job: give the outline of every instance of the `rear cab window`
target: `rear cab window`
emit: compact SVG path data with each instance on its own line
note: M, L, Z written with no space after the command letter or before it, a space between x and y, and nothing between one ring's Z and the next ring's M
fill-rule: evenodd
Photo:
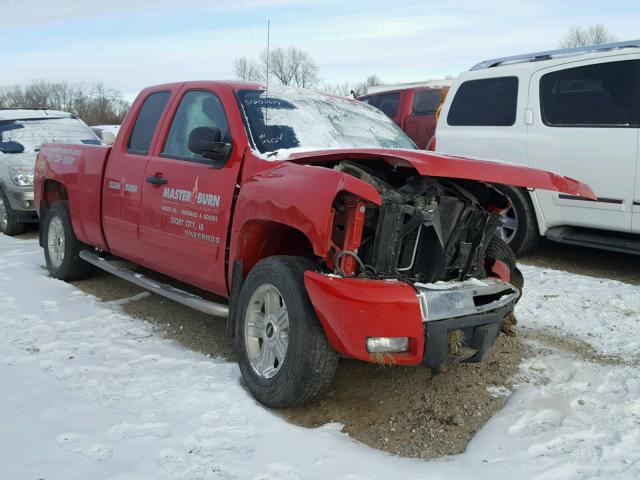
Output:
M164 109L170 97L170 92L166 91L156 92L149 95L145 100L140 110L130 135L127 141L126 149L128 153L144 155L148 154L150 144Z
M384 113L390 118L394 119L397 115L398 107L400 99L400 93L398 92L396 93L384 94L371 96L362 100L370 105L376 107Z
M420 91L416 91L414 94L412 109L412 115L420 115L435 114L441 102L441 94L440 90L424 90Z
M464 81L459 87L451 104L447 118L448 125L455 126L513 126L516 119L518 90L518 78L513 76Z
M571 68L545 74L540 81L540 104L542 121L548 126L559 127L631 127L640 125L640 60L625 60Z

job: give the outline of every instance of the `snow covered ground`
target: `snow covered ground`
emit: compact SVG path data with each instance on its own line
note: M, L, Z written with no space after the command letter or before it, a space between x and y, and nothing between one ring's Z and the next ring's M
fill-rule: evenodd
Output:
M412 479L470 478L479 479L567 479L596 477L622 479L640 478L640 391L639 344L640 288L621 283L525 266L526 295L518 308L518 317L524 333L547 332L564 333L589 344L595 350L591 360L544 344L538 354L522 363L519 383L505 407L475 437L464 454L428 461L398 458L361 445L342 433L338 424L314 429L295 427L258 405L242 387L237 365L203 356L159 335L149 323L126 316L116 303L105 304L71 286L48 277L37 241L13 239L0 235L0 478L4 480L143 479ZM492 395L509 394L504 388L492 387Z

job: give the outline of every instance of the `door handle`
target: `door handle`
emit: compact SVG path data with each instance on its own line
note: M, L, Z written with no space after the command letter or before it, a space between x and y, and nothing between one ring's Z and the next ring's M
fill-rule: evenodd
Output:
M167 183L167 180L160 175L156 174L158 175L150 176L146 177L146 181L149 183L156 185L162 185Z

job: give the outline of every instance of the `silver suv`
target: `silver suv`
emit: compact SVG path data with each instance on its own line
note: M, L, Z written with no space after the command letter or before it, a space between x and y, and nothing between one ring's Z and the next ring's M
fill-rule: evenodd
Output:
M100 145L100 141L87 125L70 113L58 111L27 109L0 109L0 232L9 235L17 235L24 231L25 224L38 222L33 192L34 167L37 154L42 144L52 142L94 144Z

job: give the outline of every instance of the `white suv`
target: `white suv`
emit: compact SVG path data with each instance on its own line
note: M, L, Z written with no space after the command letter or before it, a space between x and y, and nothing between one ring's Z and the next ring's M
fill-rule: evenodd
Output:
M640 229L640 40L584 48L557 50L484 61L458 76L447 97L437 125L435 138L436 150L443 153L469 155L529 165L574 177L590 185L598 197L597 201L546 191L533 191L503 186L497 187L510 198L510 206L502 212L504 225L499 232L517 254L531 250L541 235L557 241L640 254Z

